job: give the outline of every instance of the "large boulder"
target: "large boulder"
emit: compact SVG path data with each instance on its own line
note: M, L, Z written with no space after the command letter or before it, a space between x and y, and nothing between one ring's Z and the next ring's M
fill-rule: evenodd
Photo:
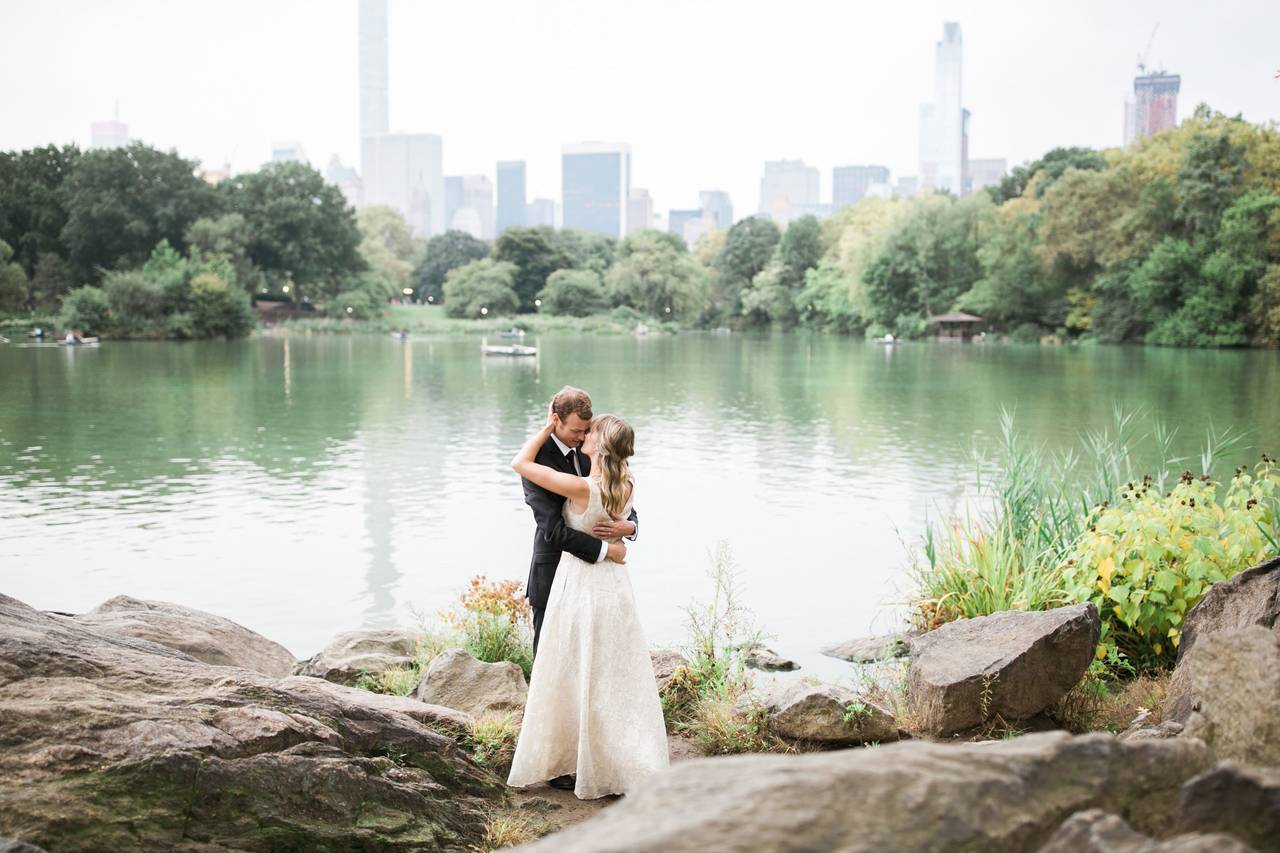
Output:
M1057 731L984 744L946 744L912 740L873 748L790 755L752 755L697 759L676 764L594 818L521 849L561 853L752 851L989 851L993 853L1036 850L1075 812L1102 805L1128 817L1138 831L1158 835L1168 831L1179 786L1212 762L1207 747L1191 739L1125 743L1105 733L1075 737Z
M651 662L653 666L657 688L660 693L669 683L676 670L683 666L688 665L689 661L683 654L676 650L670 649L658 649L650 651Z
M1205 740L1219 758L1265 765L1280 765L1280 638L1265 627L1253 626L1243 629L1225 630L1201 636L1193 649L1179 662L1171 682L1165 708L1165 717L1185 724L1184 733Z
M1225 832L1233 835L1264 853L1280 852L1280 768L1256 768L1229 762L1224 762L1188 781L1183 787L1177 811L1177 830L1185 832Z
M1093 659L1100 633L1100 619L1092 603L1035 612L1012 611L952 622L912 640L909 679L909 699L918 715L922 732L941 736L961 732L998 717L1008 722L1026 719L1050 707L1079 682Z
M1201 637L1218 631L1243 628L1256 625L1273 631L1280 641L1280 558L1276 558L1241 572L1229 579L1211 585L1201 599L1185 616L1182 627L1178 652L1179 661L1192 649Z
M517 664L506 661L491 663L479 661L464 649L450 649L441 653L431 661L415 692L415 697L420 701L458 710L477 716L488 712L517 711L523 708L527 699L528 687L523 672Z
M757 708L764 710L770 731L782 737L826 743L851 744L890 742L898 739L898 729L892 715L843 687L799 682L785 682L759 687L743 695L734 706L738 714L750 713Z
M278 677L290 674L295 665L295 658L286 648L228 619L173 603L139 599L121 595L109 599L88 613L69 618L100 633L151 641L183 652L195 659L210 664L239 667Z
M821 649L821 654L854 663L870 663L888 659L904 657L909 653L912 636L896 633L855 639L832 645Z
M316 677L344 685L355 685L362 674L374 674L396 668L407 668L415 662L417 635L412 632L399 629L365 629L338 634L320 653L298 664L294 674Z
M1205 835L1197 833L1182 835L1163 841L1157 841L1135 831L1122 819L1100 809L1091 809L1076 814L1062 825L1045 846L1040 848L1039 853L1251 853L1251 848L1230 836L1216 833Z
M273 678L253 671L206 664L183 652L150 641L98 631L91 626L35 610L14 599L0 595L0 837L14 837L56 851L137 850L339 850L465 849L482 841L486 814L506 798L501 782L474 764L452 735L468 718L403 697L380 696L306 677Z

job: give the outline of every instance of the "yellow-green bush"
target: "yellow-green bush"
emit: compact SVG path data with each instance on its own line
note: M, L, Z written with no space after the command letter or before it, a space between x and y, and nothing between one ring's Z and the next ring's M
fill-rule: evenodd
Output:
M1187 471L1173 489L1162 496L1149 479L1127 484L1115 506L1104 502L1093 509L1063 571L1068 592L1076 601L1093 601L1102 615L1102 634L1097 656L1104 659L1114 650L1133 661L1141 671L1174 662L1184 616L1211 585L1277 553L1277 501L1280 476L1271 457L1265 456L1252 474L1240 468L1224 490L1207 476L1196 479Z

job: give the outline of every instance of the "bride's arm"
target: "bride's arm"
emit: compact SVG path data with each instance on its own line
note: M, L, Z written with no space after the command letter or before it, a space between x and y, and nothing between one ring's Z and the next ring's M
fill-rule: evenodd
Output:
M511 466L513 470L534 484L574 501L578 505L586 504L589 494L589 488L585 478L558 471L534 461L538 451L550 436L558 421L558 416L552 413L543 429L531 438L512 460Z

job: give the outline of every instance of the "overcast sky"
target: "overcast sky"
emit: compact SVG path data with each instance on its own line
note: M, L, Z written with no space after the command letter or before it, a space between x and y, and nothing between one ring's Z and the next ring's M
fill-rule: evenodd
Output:
M1113 146L1121 142L1124 96L1131 91L1137 57L1159 23L1148 61L1182 75L1179 116L1187 117L1199 101L1255 122L1280 118L1280 1L1220 0L906 2L699 0L452 0L389 0L391 129L442 134L446 174L493 173L497 159L527 159L529 195L559 198L561 144L590 140L629 141L633 151L633 185L650 189L658 210L696 206L698 189L729 189L738 216L755 211L764 159L799 158L822 169L823 201L829 200L832 166L882 162L897 176L917 172L918 105L932 96L934 47L948 19L961 23L964 46L963 101L972 113L971 157L1007 156L1011 166L1059 145ZM349 165L357 162L357 5L355 0L136 0L0 0L0 150L52 142L88 143L90 122L112 117L116 103L132 137L217 166L228 159L236 171L253 169L269 158L272 140L297 139L321 171L335 152Z

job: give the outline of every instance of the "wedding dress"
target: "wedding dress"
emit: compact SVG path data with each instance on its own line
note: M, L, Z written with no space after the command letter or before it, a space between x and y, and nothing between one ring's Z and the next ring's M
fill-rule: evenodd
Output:
M627 567L607 560L591 565L565 552L556 571L544 619L522 724L508 784L521 787L568 774L576 774L575 794L584 800L629 792L644 778L668 765L668 744L651 661L638 616ZM597 522L607 518L598 481L590 478L588 506L581 515L574 513L568 500L563 510L567 525L588 533ZM621 517L631 512L630 500Z

